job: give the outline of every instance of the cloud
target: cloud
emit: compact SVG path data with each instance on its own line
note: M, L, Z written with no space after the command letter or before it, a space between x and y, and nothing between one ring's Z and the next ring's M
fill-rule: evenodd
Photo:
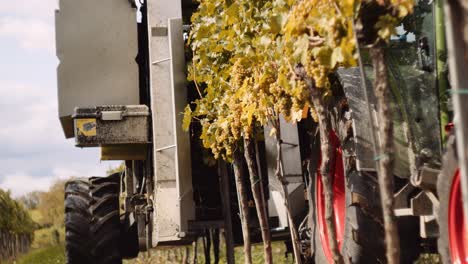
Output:
M0 129L0 145L5 149L15 150L18 152L27 152L47 143L49 148L59 145L64 145L60 125L58 120L57 99L55 87L47 87L12 81L4 81L0 80L0 98L4 98L0 107L0 113L2 113L2 123Z
M25 155L17 157L11 157L7 159L0 158L0 164L2 168L2 172L0 172L0 189L11 191L14 197L18 197L34 190L45 191L57 180L65 180L74 177L85 178L93 176L105 176L105 171L110 168L118 166L118 162L109 162L101 163L97 162L98 156L95 149L91 149L75 153L71 145L69 150L52 155L48 149L44 149L44 153L39 153L35 155Z
M18 43L21 48L31 51L45 51L51 53L55 53L55 36L53 24L51 24L39 19L33 19L29 18L27 19L11 16L0 17L0 39L4 38L12 40Z
M0 184L0 188L4 190L9 190L12 192L12 196L16 198L27 193L34 191L47 191L54 181L54 176L45 177L39 178L21 172L13 174L9 175L8 174L5 178Z
M42 19L47 20L52 20L54 16L54 11L58 6L58 0L2 0L2 4L0 6L0 14L11 14L17 16Z
M74 147L74 140L65 140L58 118L56 85L47 86L11 80L0 80L0 112L2 119L0 126L0 145L2 150L0 154L0 188L10 189L16 196L35 189L44 190L57 179L65 179L71 176L103 176L109 167L116 166L117 162L105 162L99 163L99 149L81 149Z
M94 166L94 168L87 168L82 165L81 169L72 169L64 167L59 167L52 169L51 174L52 175L39 177L36 175L32 175L25 172L17 172L3 176L3 181L0 177L0 189L6 190L10 190L12 192L12 196L16 198L33 191L47 191L56 181L61 180L65 180L69 179L73 177L87 177L91 176L102 175L102 169L98 166ZM82 172L87 169L91 171Z
M55 87L42 87L42 85L32 84L28 82L24 82L16 80L0 80L0 98L8 98L8 100L2 100L2 105L6 104L9 105L16 105L20 104L29 103L32 101L41 102L41 103L45 100L55 102L54 100L50 100L52 96L56 96L56 91Z
M105 175L105 171L111 167L115 167L120 162L99 162L99 148L81 149L74 147L74 140L65 140L59 121L57 108L56 67L54 23L54 11L57 7L57 0L0 0L0 52L3 60L0 60L0 148L0 188L11 190L15 197L34 190L47 190L55 180L68 178L72 176L80 177Z

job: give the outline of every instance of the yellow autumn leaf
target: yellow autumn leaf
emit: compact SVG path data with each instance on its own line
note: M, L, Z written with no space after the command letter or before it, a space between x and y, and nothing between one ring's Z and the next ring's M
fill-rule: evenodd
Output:
M270 137L275 136L277 131L276 128L272 127L269 133L269 135Z
M189 105L188 105L185 107L183 121L182 127L184 131L188 131L188 129L189 129L192 117L192 111Z
M334 48L331 56L331 65L330 65L333 69L338 64L343 62L344 60L344 55L343 55L341 47Z

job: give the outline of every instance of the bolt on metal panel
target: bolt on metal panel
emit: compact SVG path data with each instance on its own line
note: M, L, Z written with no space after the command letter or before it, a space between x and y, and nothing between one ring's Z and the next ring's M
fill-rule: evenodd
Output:
M102 105L135 105L139 104L138 66L135 60L138 50L137 27L134 10L127 0L103 0L99 1L91 0L59 0L59 8L56 12L56 38L57 56L60 61L57 71L58 77L58 88L59 114L63 129L67 138L73 137L73 125L71 117L75 107L90 107Z

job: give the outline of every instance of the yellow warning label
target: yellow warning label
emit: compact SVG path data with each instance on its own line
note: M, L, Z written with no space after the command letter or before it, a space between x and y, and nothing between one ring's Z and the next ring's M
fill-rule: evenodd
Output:
M94 118L90 118L86 119L76 119L76 126L78 134L81 135L88 136L86 137L96 136L97 132L96 131L96 119Z

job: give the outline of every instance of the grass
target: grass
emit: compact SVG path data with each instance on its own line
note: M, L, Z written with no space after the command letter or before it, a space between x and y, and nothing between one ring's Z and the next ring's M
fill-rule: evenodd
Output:
M65 247L62 245L56 245L39 249L35 249L26 255L18 259L15 264L66 264L65 253ZM174 247L170 248L164 248L150 251L146 253L142 253L137 259L131 260L125 260L123 264L135 264L182 263L185 247ZM291 256L287 260L284 256L284 247L282 242L275 242L273 245L273 257L276 263L293 263ZM264 263L263 256L262 245L258 244L253 246L252 253L253 263L258 264ZM242 247L235 247L235 253L236 263L243 263L243 251ZM202 245L200 240L198 247L197 256L198 263L205 263ZM220 263L226 263L225 249L221 246L220 259ZM188 256L189 260L191 260L192 253L192 247L187 247L190 252ZM212 261L213 263L214 257L212 252Z
M125 260L123 264L161 264L165 263L172 264L181 263L184 258L185 250L186 247L175 247L171 248L164 248L150 251L146 253L141 253L139 257L133 260ZM66 264L65 253L65 249L63 245L57 245L45 248L32 250L30 253L20 258L15 264ZM283 264L293 263L292 255L285 258L284 251L285 253L283 242L274 242L272 245L274 263ZM262 244L257 244L253 246L252 253L253 263L258 264L264 263L263 258ZM416 264L434 264L441 263L437 255L429 254L423 254ZM243 252L243 247L235 247L235 255L236 263L244 263ZM197 258L198 263L205 263L205 260L201 243L199 243ZM221 246L220 259L219 263L224 264L226 263L226 258L224 249ZM191 247L187 247L189 251L188 259L191 261L193 252ZM211 261L213 262L214 258L212 254Z
M51 227L40 229L35 231L35 237L33 243L33 248L30 253L18 259L14 264L65 264L65 248L63 244L64 240L64 229ZM169 247L154 249L145 253L141 253L139 257L133 260L125 260L123 264L137 264L182 263L185 256L191 262L193 254L193 250L192 246L181 247ZM294 263L291 255L285 258L285 247L283 242L273 242L272 246L274 263L281 264ZM264 263L263 256L263 248L262 244L254 244L252 250L252 259L254 264L259 264ZM432 264L441 263L437 255L423 254L419 260L414 264ZM198 240L197 255L197 263L205 263L202 240ZM243 247L235 247L235 255L236 263L244 263ZM220 253L220 263L223 264L227 263L225 250L223 241L221 238ZM59 241L56 240L55 230L59 231ZM211 253L211 261L214 261L213 250Z
M42 228L34 230L34 238L33 242L31 246L33 249L44 248L56 245L64 242L65 238L65 230L63 226L42 226ZM37 223L41 223L43 219L41 212L37 209L32 209L34 210L29 210L29 214L33 220L33 221Z
M65 250L64 243L65 231L63 227L59 228L53 227L39 229L34 231L34 239L32 244L31 249L27 255L21 256L15 261L0 261L0 264L12 263L17 264L65 264ZM59 236L56 235L57 231Z
M45 248L32 250L30 253L20 258L16 262L16 264L66 264L65 253L65 249L64 245L57 245Z
M183 263L184 255L186 251L186 248L189 250L188 258L191 262L193 254L193 250L191 246L187 247L180 247L164 248L153 250L146 253L142 253L137 259L124 261L124 264L144 264ZM291 255L287 258L285 258L285 248L283 242L273 242L272 244L273 256L274 262L279 264L294 263ZM255 264L264 264L263 253L263 245L259 244L254 244L252 250L252 262ZM197 258L197 263L205 263L205 259L201 239L198 243ZM235 257L236 263L244 263L243 247L235 247ZM225 248L223 247L223 243L220 244L220 264L226 264L226 259ZM211 254L211 262L214 262L214 256L212 251Z
M34 249L44 248L56 245L64 242L65 238L65 232L64 227L48 227L50 228L45 228L36 230L34 233L34 238L33 242L31 246ZM56 232L58 232L58 236L57 238Z
M146 253L142 253L137 259L124 261L124 264L157 264L170 263L174 264L183 262L185 251L185 247L176 247L172 248L164 248L150 251ZM285 257L285 248L283 242L272 242L273 258L275 264L285 264L294 263L292 256ZM255 264L264 264L263 253L263 246L260 244L254 244L252 250L252 262ZM437 254L422 254L420 258L414 264L440 264L441 262ZM244 263L243 247L235 247L235 263ZM197 262L201 264L205 263L205 259L201 242L199 241L197 253ZM226 260L225 249L221 246L220 251L220 263L223 264L227 263ZM188 258L191 264L192 255L193 251L192 247L188 247L189 251L189 255ZM211 261L214 261L213 253L211 251Z
M414 263L416 264L441 264L442 262L438 254L422 254L419 259Z

